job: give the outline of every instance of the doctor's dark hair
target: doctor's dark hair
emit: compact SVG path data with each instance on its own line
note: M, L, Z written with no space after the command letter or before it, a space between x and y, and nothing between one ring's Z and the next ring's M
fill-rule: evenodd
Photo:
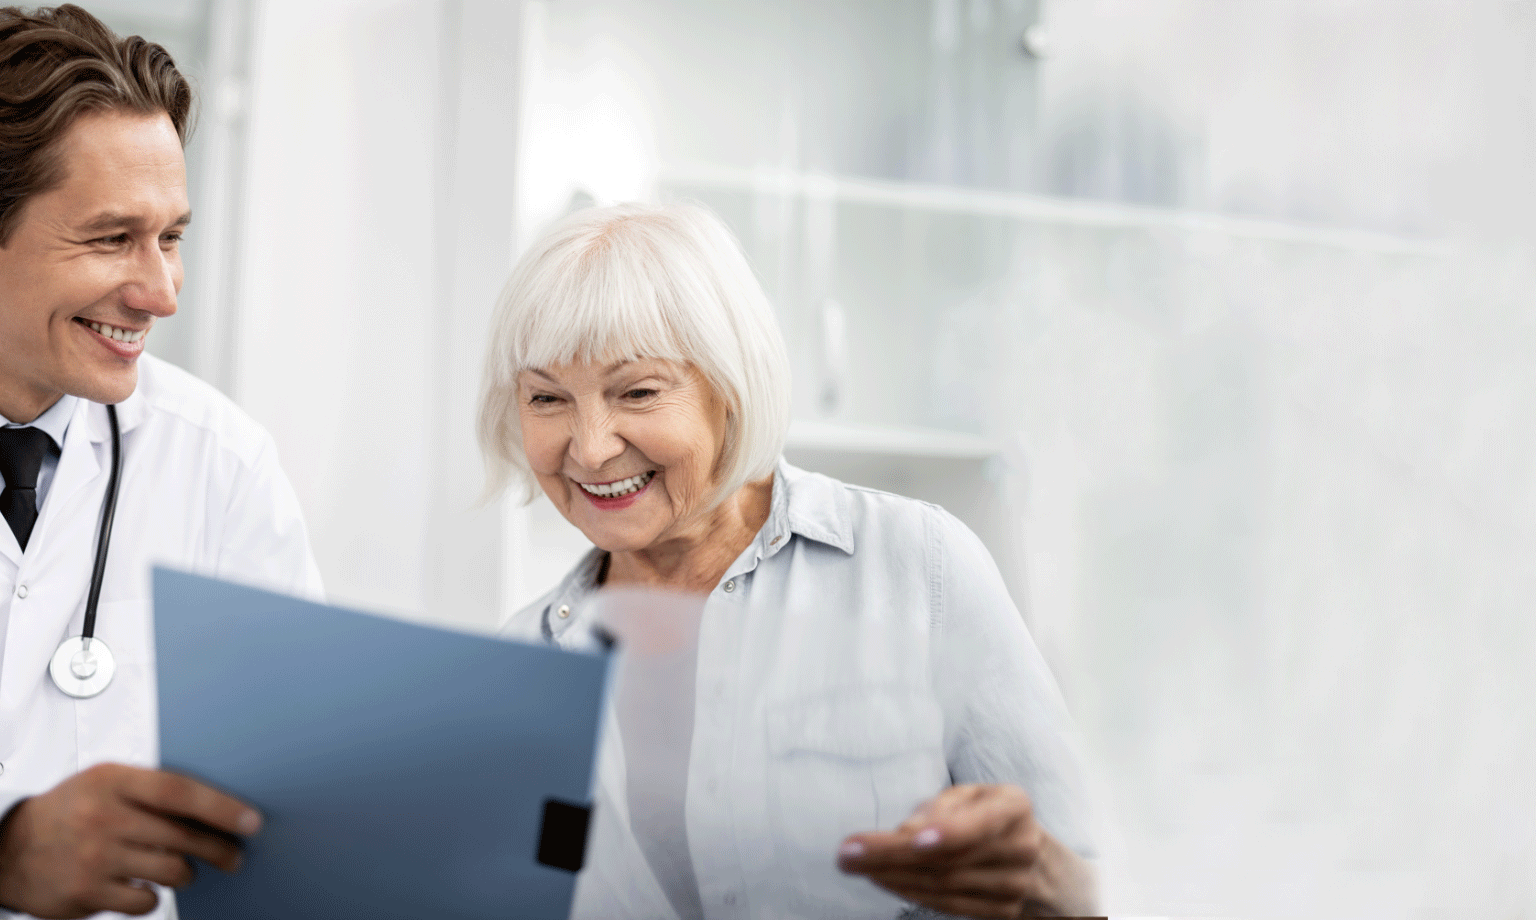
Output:
M53 8L44 7L30 11L14 6L0 8L0 247L7 243L29 199L62 183L65 171L58 152L61 139L79 116L88 112L121 111L147 115L166 113L184 145L189 134L194 101L191 86L164 47L138 36L120 38L94 16L77 6L68 4Z

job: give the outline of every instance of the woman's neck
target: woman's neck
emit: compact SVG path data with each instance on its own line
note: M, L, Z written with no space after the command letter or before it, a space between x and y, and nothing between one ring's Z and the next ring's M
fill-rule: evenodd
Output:
M707 593L713 590L730 565L754 539L770 513L773 478L772 474L761 480L745 485L723 502L690 533L659 542L642 550L612 552L604 583L657 587L688 593Z

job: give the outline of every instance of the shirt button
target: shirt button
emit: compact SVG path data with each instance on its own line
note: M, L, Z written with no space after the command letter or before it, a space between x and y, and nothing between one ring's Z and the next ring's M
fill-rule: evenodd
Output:
M734 579L726 582L723 588L726 593L732 593L735 589L735 584Z
M780 536L776 536L770 541L770 545L776 545L783 538Z
M568 618L570 614L570 607L567 605L561 605L558 609L558 616L561 618Z
M18 597L24 599L28 596L28 587L24 584L18 587L16 592Z

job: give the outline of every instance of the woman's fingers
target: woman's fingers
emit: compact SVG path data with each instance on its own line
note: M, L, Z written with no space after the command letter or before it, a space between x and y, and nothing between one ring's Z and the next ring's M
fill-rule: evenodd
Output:
M937 894L919 890L904 890L898 887L882 886L906 900L932 909L944 914L976 918L1001 918L1013 920L1019 916L1023 906L1022 901L1002 901L965 894L947 893Z
M848 837L839 853L840 865L846 870L868 875L878 871L908 868L942 868L956 865L998 863L1027 866L1037 855L1041 833L1026 793L1012 786L957 786L946 791L922 806L894 832L866 832Z
M898 827L895 831L915 833L935 820L944 817L986 795L986 786L971 784L948 787L933 798L919 805L909 817Z

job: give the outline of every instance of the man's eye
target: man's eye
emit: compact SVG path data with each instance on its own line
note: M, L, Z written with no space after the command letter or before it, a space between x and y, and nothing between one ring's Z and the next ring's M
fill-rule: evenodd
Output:
M108 236L101 237L92 241L93 243L108 246L119 246L125 244L128 240L128 234L115 234Z

